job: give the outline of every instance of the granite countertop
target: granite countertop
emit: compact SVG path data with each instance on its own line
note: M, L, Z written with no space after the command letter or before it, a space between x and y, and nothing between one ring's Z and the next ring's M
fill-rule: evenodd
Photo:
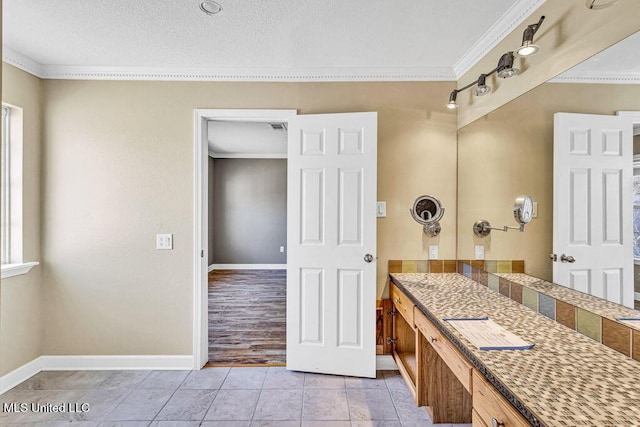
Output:
M640 311L635 310L570 288L552 283L523 273L491 273L543 293L557 299L571 304L575 306L589 311L598 315L615 321L619 318L640 318ZM636 325L630 324L625 325L638 329Z
M393 273L390 277L432 321L437 320L437 325L486 377L535 425L610 425L625 426L640 425L640 363L621 354L539 314L457 273ZM440 319L487 316L495 322L535 346L532 350L518 351L480 351L452 327Z

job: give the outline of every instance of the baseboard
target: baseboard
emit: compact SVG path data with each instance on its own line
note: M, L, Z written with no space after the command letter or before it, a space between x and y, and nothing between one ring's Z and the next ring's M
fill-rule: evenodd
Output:
M39 357L6 374L0 377L0 395L11 389L36 374L42 370L42 364L41 357Z
M638 301L640 301L640 292L634 292L634 299Z
M189 355L119 355L107 356L98 355L94 356L42 356L42 370L155 370L191 370L194 366L193 356Z
M376 370L398 370L397 365L392 355L376 355Z
M286 264L213 264L209 266L209 273L213 270L286 270L287 267Z

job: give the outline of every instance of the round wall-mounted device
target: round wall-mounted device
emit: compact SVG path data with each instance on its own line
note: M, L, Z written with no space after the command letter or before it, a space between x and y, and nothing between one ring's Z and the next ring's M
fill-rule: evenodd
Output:
M423 195L416 199L410 211L413 218L419 223L423 225L423 229L426 234L432 237L436 236L440 233L441 229L439 222L443 215L445 209L437 198L429 195Z

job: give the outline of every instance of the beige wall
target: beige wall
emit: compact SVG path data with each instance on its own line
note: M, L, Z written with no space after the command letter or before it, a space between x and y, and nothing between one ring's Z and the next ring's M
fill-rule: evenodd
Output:
M460 130L458 136L458 211L458 242L457 253L459 259L474 259L474 245L485 244L485 259L525 259L526 272L535 276L550 280L553 266L547 257L552 251L552 238L553 136L553 112L568 112L602 114L614 114L618 110L640 110L640 85L599 85L546 83ZM493 226L516 225L512 213L513 200L520 194L528 194L539 203L539 217L527 225L524 233L492 231L490 237L482 239L473 235L472 226L477 219L488 219Z
M440 245L440 258L455 258L456 237L456 113L445 112L441 102L454 87L455 82L404 83L234 83L44 81L44 102L46 146L44 161L44 231L45 329L44 354L192 354L192 277L193 109L198 108L294 108L302 114L362 111L378 111L378 199L387 201L387 218L378 219L378 295L386 294L387 259L426 259L428 243ZM419 225L411 219L408 210L416 196L433 193L447 207L440 236L427 242ZM174 251L155 251L155 233L174 233Z
M41 261L40 229L41 169L41 119L42 85L41 80L11 66L3 64L2 81L2 101L23 109L23 258L25 262ZM38 265L27 274L1 280L0 286L0 377L41 355L42 343L42 288L41 269Z

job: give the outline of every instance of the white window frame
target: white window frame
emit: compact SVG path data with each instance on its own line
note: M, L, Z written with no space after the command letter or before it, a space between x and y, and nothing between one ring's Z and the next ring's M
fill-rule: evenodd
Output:
M2 168L2 180L6 190L4 200L1 200L3 221L2 228L3 237L2 241L7 259L2 259L0 279L28 273L39 262L24 262L23 257L23 173L23 109L2 102L3 114L2 126L3 130ZM8 114L5 121L4 111L6 107Z

